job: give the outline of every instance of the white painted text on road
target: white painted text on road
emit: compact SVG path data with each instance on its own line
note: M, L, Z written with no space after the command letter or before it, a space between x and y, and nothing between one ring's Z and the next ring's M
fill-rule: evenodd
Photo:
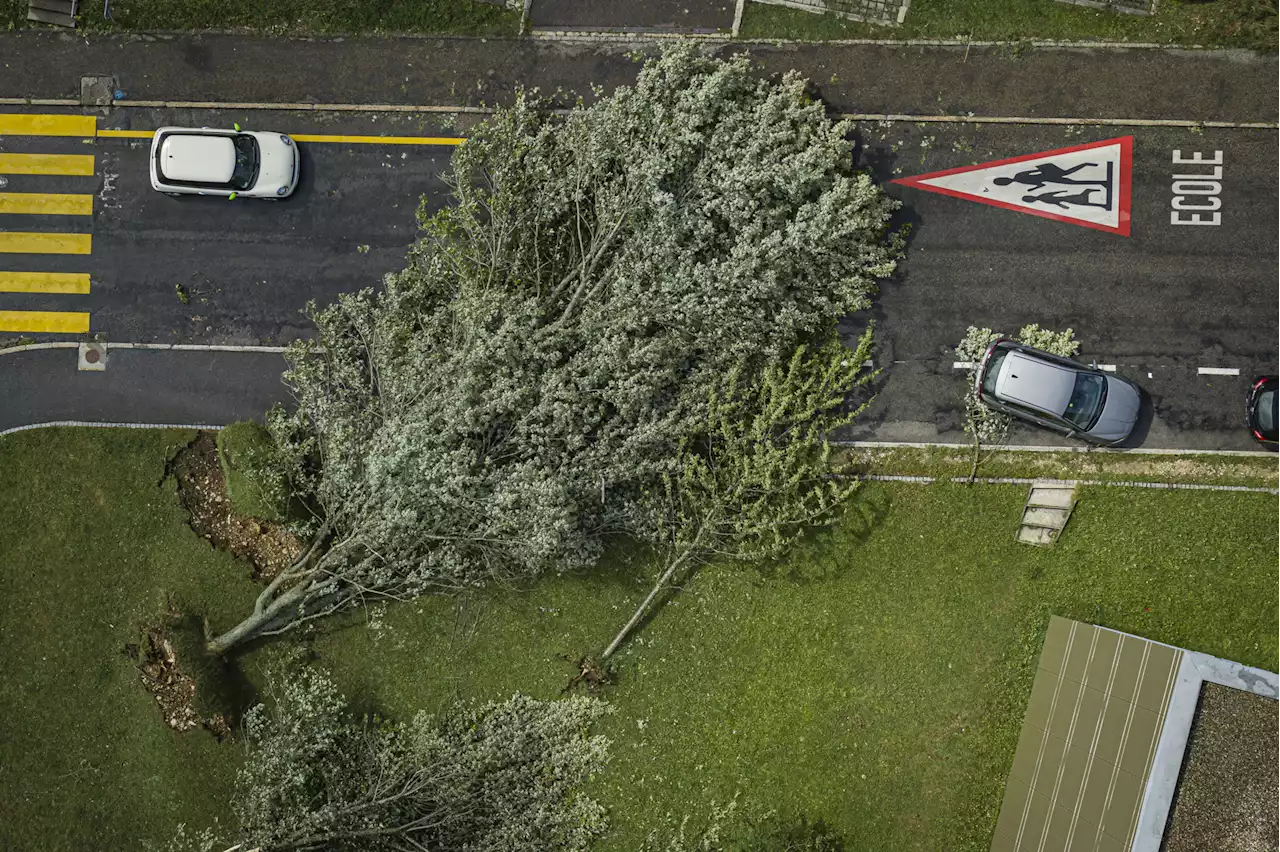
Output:
M1221 195L1223 171L1223 154L1221 150L1214 151L1212 157L1207 157L1200 152L1191 152L1189 156L1183 157L1181 150L1173 150L1173 162L1175 166L1198 166L1206 171L1179 173L1173 174L1171 210L1171 225L1207 225L1216 226L1221 224Z

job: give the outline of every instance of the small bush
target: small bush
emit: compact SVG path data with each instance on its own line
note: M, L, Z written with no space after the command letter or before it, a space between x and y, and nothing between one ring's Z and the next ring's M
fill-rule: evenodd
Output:
M290 506L290 493L284 477L274 464L274 446L269 432L260 424L250 421L230 424L218 433L217 444L219 460L226 482L228 496L235 511L242 515L274 522L285 522Z

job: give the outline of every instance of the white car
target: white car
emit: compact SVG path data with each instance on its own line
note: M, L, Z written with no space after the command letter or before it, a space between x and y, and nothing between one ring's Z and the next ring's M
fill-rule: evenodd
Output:
M205 128L162 127L155 132L151 152L150 177L153 188L171 195L185 194L248 197L272 200L288 197L296 188L299 174L299 159L296 144L289 136L273 132L228 130Z

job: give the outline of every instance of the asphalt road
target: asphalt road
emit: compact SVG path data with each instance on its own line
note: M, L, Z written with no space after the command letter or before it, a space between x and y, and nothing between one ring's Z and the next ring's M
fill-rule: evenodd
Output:
M280 354L267 352L214 352L171 350L109 350L104 371L79 371L75 348L0 352L0 433L19 427L68 421L123 424L222 425L239 420L260 419L274 403L288 404L290 397L280 378L286 363Z
M300 144L302 163L299 187L291 197L278 202L166 196L151 189L148 176L149 139L97 139L87 146L81 140L51 137L0 138L0 151L94 154L94 178L10 174L6 192L94 192L91 256L40 255L35 267L42 271L90 271L93 282L88 296L0 294L3 310L89 310L92 332L113 341L278 344L307 333L302 308L308 300L330 301L339 293L378 285L384 273L403 267L404 252L417 231L415 213L420 197L438 199L445 190L440 178L453 149L439 146L373 146L365 144ZM264 114L251 127L297 132L420 133L418 128L368 116L337 126L320 116L287 117ZM76 216L0 215L0 230L74 232L86 230ZM131 126L157 127L164 124L227 126L232 119L211 113L156 114L132 115ZM0 254L0 270L32 270L32 255Z
M1249 449L1252 445L1242 426L1242 404L1251 377L1277 371L1278 305L1276 187L1277 136L1267 131L1204 131L1136 128L1124 135L1105 128L974 126L946 128L899 124L863 127L864 159L882 181L1129 135L1133 136L1132 231L1127 237L888 183L886 191L903 201L902 218L913 225L911 244L898 278L884 286L873 315L880 323L875 362L889 371L881 396L855 427L852 437L883 440L962 440L953 348L970 324L1012 334L1026 324L1075 329L1083 358L1117 366L1117 373L1135 380L1150 396L1155 411L1146 443L1153 446ZM1170 221L1173 175L1193 168L1171 162L1176 149L1186 158L1223 152L1222 223L1218 226L1174 226ZM1051 435L1028 431L1020 437L1028 443L1055 443ZM1240 376L1199 375L1200 367L1237 369Z
M1077 330L1084 357L1111 364L1149 393L1154 413L1145 446L1250 449L1252 445L1240 422L1244 391L1254 373L1276 373L1277 305L1276 133L1133 128L1132 231L1121 236L888 183L902 177L1113 138L1116 129L1026 126L894 124L860 127L860 160L904 203L900 218L914 228L907 259L895 280L886 283L873 313L879 328L875 363L886 370L879 396L850 436L863 439L960 441L960 375L951 350L970 323L1012 333L1026 323ZM0 310L89 310L92 331L115 342L279 343L307 332L300 311L305 301L377 284L384 273L399 267L416 228L414 214L420 195L440 204L449 147L325 143L303 144L302 184L293 198L279 203L166 197L150 190L146 177L147 140L12 137L0 140L0 151L94 153L93 177L9 176L6 192L92 191L96 197L89 257L40 256L40 270L88 270L93 280L89 295L0 294ZM1223 152L1222 225L1215 227L1171 226L1172 151ZM337 117L308 114L254 115L257 127L336 134L454 132L388 116ZM223 125L227 115L118 112L112 122L138 129L168 123ZM0 230L85 230L70 217L0 215ZM32 269L32 255L0 254L0 269ZM34 374L14 379L15 361L7 360L1 373L42 393ZM1052 436L1029 431L1016 436L1023 443L1056 443ZM1235 369L1238 376L1202 376L1200 367ZM248 361L226 359L224 369L234 372ZM871 317L851 317L851 332Z
M105 36L29 31L0 34L0 97L78 98L82 74L111 74L128 100L484 105L510 102L517 85L538 87L543 93L568 92L593 100L592 84L607 92L634 81L639 67L632 55L654 46L627 42L583 43L527 39L329 37L293 39L218 34ZM1025 45L963 46L737 43L717 48L720 55L746 50L768 75L797 68L812 81L816 93L836 112L1251 121L1277 120L1277 57L1234 51L1103 48L1025 49ZM698 0L690 9L706 8L709 0Z

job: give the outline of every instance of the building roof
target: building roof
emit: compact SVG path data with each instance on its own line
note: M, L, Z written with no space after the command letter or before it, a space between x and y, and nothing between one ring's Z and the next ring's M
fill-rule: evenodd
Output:
M1137 831L1139 814L1183 654L1182 650L1095 626L1053 617L1049 625L990 852L1129 852Z

